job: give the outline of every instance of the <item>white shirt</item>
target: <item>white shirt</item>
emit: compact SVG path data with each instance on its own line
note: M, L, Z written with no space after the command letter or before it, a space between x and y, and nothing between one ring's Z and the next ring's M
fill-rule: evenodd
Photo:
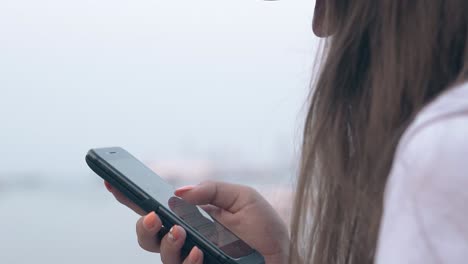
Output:
M440 264L468 264L468 83L450 90L441 95L421 112L407 130L401 139L396 152L392 169L385 189L384 207L375 264Z

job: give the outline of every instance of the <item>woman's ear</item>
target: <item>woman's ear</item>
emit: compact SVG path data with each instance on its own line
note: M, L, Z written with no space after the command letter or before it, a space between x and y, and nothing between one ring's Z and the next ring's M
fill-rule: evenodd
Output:
M327 32L325 28L325 21L324 23L326 9L325 8L325 1L327 0L316 0L314 14L313 22L312 29L313 27L313 32L319 37L326 37L330 35L330 32Z

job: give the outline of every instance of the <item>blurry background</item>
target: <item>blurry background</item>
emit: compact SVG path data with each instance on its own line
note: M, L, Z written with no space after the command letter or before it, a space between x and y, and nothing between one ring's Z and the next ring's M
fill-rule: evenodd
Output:
M123 263L159 263L159 255L144 252L137 246L134 228L137 215L117 203L103 186L102 181L87 168L83 158L89 148L119 145L127 149L177 186L197 183L205 179L216 179L252 185L262 191L285 217L289 208L291 183L295 177L303 115L316 44L311 28L314 0L305 0L264 2L257 0L138 0L0 0L0 263Z

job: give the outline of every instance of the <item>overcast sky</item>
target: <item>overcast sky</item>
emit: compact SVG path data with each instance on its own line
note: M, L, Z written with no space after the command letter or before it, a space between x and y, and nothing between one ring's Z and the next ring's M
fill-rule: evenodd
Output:
M301 119L300 111L305 101L317 39L313 37L311 30L313 0L285 0L270 2L255 0L73 0L0 0L0 173L30 171L50 175L74 174L85 171L84 155L90 147L117 145L123 146L143 159L167 159L185 157L211 158L214 153L221 153L244 162L266 163L275 161L283 151L287 159L291 156L299 140Z

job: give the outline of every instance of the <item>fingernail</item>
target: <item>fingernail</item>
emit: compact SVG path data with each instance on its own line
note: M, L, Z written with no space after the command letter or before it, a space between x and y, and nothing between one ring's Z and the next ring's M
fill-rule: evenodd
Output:
M168 234L169 239L173 242L177 241L178 237L179 239L179 234L177 230L178 230L177 226L175 226L177 225L173 226L170 230Z
M107 190L110 192L112 191L112 186L110 185L111 184L106 181L104 181L104 184Z
M185 186L177 189L174 193L176 194L174 195L180 196L187 192L191 190L196 186L192 185L188 185L190 186Z
M195 245L191 251L188 257L188 258L191 264L192 263L197 263L201 257L202 253Z
M144 228L148 230L149 231L153 229L155 227L156 223L156 216L154 212L152 212L145 216L145 218L143 220L143 224Z

